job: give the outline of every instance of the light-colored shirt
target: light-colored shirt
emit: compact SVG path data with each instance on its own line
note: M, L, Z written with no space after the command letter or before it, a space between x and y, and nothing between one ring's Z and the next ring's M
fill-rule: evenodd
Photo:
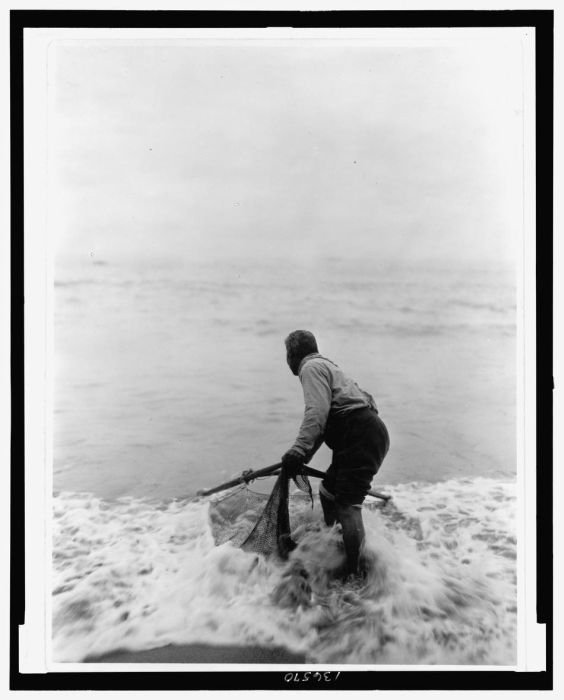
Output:
M298 374L303 389L305 405L304 416L297 439L291 449L299 453L308 461L322 444L329 415L341 415L353 410L369 406L376 408L373 397L363 390L334 363L318 353L314 353L305 357L300 364Z

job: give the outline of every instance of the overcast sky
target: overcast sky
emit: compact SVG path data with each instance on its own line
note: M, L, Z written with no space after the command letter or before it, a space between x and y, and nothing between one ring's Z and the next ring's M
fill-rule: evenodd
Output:
M51 216L58 255L81 256L92 250L101 259L227 256L336 256L415 260L513 261L522 214L522 80L519 42L467 43L456 46L410 47L298 44L290 46L148 42L53 42L49 55L51 107L49 117Z

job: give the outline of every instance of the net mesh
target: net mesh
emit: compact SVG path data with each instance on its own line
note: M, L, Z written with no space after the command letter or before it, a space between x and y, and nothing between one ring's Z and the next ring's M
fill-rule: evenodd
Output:
M289 503L289 475L283 467L270 494L261 494L253 491L246 485L210 504L210 519L216 544L230 542L246 551L251 551L267 555L276 554L284 559L295 546L290 534ZM299 489L309 494L313 503L311 487L307 475L303 473L295 476L294 480Z

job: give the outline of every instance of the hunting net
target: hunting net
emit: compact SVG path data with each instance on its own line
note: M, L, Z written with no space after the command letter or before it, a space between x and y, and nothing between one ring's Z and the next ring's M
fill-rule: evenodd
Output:
M284 467L277 478L270 495L253 491L246 485L211 503L209 511L212 530L216 544L230 542L246 551L251 551L268 555L275 553L284 559L295 546L290 534L289 503L289 477ZM309 494L313 502L311 487L307 475L303 473L293 477L299 489Z

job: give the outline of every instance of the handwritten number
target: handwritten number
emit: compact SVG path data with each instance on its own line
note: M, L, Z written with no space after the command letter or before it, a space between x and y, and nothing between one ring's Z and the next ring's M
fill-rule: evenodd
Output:
M339 670L333 678L332 673L333 672L328 671L324 672L304 672L304 674L289 672L284 675L284 681L288 683L291 682L308 682L311 678L319 682L323 680L325 682L330 682L339 678L341 672Z

